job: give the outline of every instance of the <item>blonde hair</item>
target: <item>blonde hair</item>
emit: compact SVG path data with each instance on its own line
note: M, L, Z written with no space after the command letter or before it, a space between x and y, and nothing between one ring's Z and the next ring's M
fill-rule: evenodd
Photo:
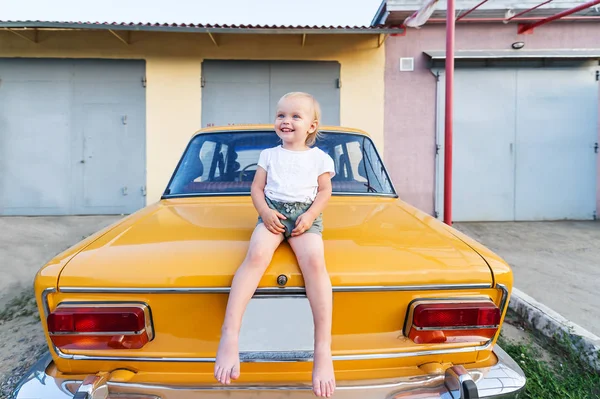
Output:
M308 99L312 102L312 106L314 111L313 120L320 124L321 116L321 108L319 103L314 96L308 93L302 92L289 92L281 97L278 103L285 99L289 98L298 97L303 97ZM318 128L312 133L308 135L305 142L308 147L313 146L320 135Z

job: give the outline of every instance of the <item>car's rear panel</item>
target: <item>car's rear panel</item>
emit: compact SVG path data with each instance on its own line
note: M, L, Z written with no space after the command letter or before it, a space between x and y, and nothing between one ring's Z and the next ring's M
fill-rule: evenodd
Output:
M231 279L245 252L255 216L245 198L170 201L158 207L135 222L129 222L101 236L82 251L62 269L57 290L46 293L44 307L50 313L60 305L145 304L150 309L153 337L141 349L63 350L54 358L61 372L91 373L118 368L137 370L136 379L152 378L153 373L171 372L174 380L185 381L192 373L195 381L212 381L213 366ZM470 300L490 300L504 312L507 291L495 286L489 266L474 250L450 234L436 231L405 211L394 199L333 198L325 216L326 228L324 235L328 268L334 288L332 346L336 370L339 379L361 379L370 376L413 372L416 365L428 363L471 363L488 358L490 349L486 339L478 342L418 344L407 338L404 328L409 304L419 299ZM306 353L306 342L292 336L283 340L288 349L285 354L242 353L244 381L304 381L311 372L310 354ZM304 283L291 249L285 242L278 250L257 291L271 302L303 295ZM288 309L282 303L272 314L271 323L286 319ZM287 282L283 286L277 284L277 276L286 276ZM219 220L227 220L225 227L218 224ZM352 215L343 211L353 207ZM264 340L269 343L268 328Z
M151 310L154 338L141 349L62 350L64 359L58 363L62 371L91 373L108 368L132 368L136 370L200 373L205 375L197 378L210 380L227 298L226 294L180 292L176 293L138 293L120 294L59 293L48 296L51 308L60 303L98 304L103 303L146 303ZM472 348L486 343L470 343L416 344L403 335L403 330L408 304L415 299L434 298L490 298L500 306L503 292L497 289L472 289L466 290L395 291L371 292L335 292L332 345L333 354L336 359L336 370L342 378L363 378L365 370L395 368L434 361L439 362L470 363L478 360L478 353ZM283 360L301 360L278 364L274 373L272 365L264 363L248 363L243 365L244 379L248 381L277 380L282 377L277 373L286 373L286 380L304 379L310 371L310 364L303 361L303 350L285 355ZM262 357L256 355L248 361L269 360L268 356ZM289 336L292 347L295 337ZM268 300L277 301L282 298L274 298Z

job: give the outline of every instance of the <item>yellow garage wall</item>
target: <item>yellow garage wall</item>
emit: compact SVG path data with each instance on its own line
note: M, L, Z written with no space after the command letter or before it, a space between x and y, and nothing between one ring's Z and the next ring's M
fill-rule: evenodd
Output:
M146 144L147 152L146 158L147 178L147 203L151 203L159 199L166 186L179 159L192 133L198 129L201 119L201 98L200 87L201 65L198 59L190 58L179 59L160 57L147 58L146 72L147 76L147 106L146 110L147 130Z
M341 65L341 125L367 130L383 154L384 80L385 54L384 47L377 47L378 35L364 34L308 34L302 47L302 35L216 34L217 47L205 33L132 32L129 46L121 42L108 31L38 31L38 44L32 43L9 32L0 32L0 57L95 58L126 59L144 59L146 64L147 90L146 94L147 136L146 142L147 202L152 203L159 199L178 160L190 137L201 125L201 91L200 80L202 59L303 60L338 61ZM118 32L122 37L127 38L127 32ZM33 38L33 33L19 31Z

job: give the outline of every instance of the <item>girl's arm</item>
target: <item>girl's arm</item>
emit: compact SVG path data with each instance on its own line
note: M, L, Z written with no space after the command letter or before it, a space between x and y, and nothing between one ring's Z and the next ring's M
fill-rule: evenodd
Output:
M264 189L266 185L266 179L267 175L265 170L261 167L257 167L254 179L251 186L251 196L253 204L257 211L261 215L269 207L265 200Z
M270 208L266 202L264 193L264 189L266 185L267 172L262 167L258 167L251 187L251 196L253 204L255 208L261 217L266 228L274 234L279 234L285 232L285 228L279 219L286 219L286 217L280 213Z
M292 232L292 236L296 236L303 233L311 227L314 221L321 213L325 208L331 196L332 192L331 176L329 172L321 174L318 178L318 193L313 203L309 209L297 219L296 226Z

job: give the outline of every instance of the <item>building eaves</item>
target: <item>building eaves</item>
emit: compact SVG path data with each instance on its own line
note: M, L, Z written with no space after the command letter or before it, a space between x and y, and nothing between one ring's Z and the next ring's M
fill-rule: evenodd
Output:
M258 34L380 34L402 33L403 28L386 26L380 24L375 26L299 26L277 25L235 25L166 23L154 22L136 22L124 23L110 22L36 21L0 21L0 28L19 29L74 29L143 31L182 32L227 33Z
M581 5L586 1L570 0L553 0L549 3L542 0L521 0L517 1L503 0L490 0L485 2L468 14L468 19L474 21L479 20L485 22L509 20L513 16L530 9L518 19L519 21L534 20L548 17ZM387 0L386 7L389 14L386 20L381 22L389 26L394 25L401 25L405 19L423 6L423 0ZM570 15L570 20L600 18L600 7L591 7ZM435 10L429 19L430 22L444 22L446 17L447 2L440 0L437 4ZM456 18L478 5L482 1L456 0Z
M486 50L459 50L454 52L454 58L462 60L483 60L506 59L581 59L600 59L600 48L594 49L556 49L516 50L506 50L502 49ZM446 50L428 50L423 53L433 60L446 60Z

